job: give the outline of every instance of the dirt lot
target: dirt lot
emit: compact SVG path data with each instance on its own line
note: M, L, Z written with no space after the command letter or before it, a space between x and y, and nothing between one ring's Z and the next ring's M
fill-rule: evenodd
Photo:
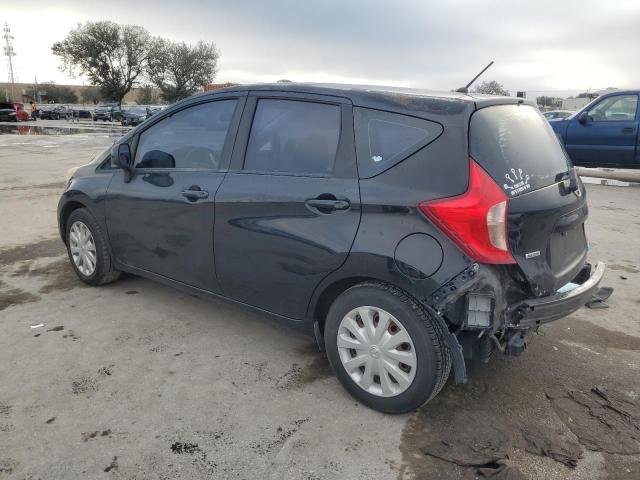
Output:
M64 136L0 135L0 479L86 479L116 477L131 479L217 478L332 479L408 479L477 478L481 475L505 479L640 479L640 188L588 185L590 257L610 264L604 283L616 289L607 310L584 310L543 328L522 357L494 358L488 365L472 366L468 385L448 385L435 400L415 413L396 417L379 414L356 403L339 385L323 356L316 352L312 341L236 306L197 298L139 278L129 277L103 288L87 288L74 277L57 234L55 211L67 168L88 160L114 141L109 132L98 128L93 132Z

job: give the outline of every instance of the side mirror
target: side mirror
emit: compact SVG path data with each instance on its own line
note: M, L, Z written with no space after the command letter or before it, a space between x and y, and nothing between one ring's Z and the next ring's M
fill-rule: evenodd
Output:
M133 175L133 163L130 148L128 144L124 143L117 146L112 149L111 156L111 165L122 169L124 173L124 180L127 184L130 181Z
M166 152L159 150L152 150L145 153L138 165L139 168L175 168L175 158L170 154Z
M579 123L580 123L583 125L587 124L589 120L589 116L587 112L586 111L579 113L578 119Z

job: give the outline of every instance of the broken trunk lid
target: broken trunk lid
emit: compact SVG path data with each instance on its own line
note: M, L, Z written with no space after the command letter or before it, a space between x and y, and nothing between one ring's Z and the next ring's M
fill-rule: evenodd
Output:
M559 182L513 198L509 202L508 226L510 247L514 258L523 272L536 296L551 295L576 277L585 263L588 249L584 227L584 223L588 215L588 210L584 194L577 195L565 189L563 182ZM579 189L584 187L579 183Z

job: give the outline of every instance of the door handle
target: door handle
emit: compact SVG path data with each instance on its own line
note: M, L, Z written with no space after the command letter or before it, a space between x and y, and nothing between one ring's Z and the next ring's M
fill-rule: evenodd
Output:
M350 205L349 201L345 199L329 198L321 196L322 197L307 200L305 203L309 207L316 209L322 213L330 213L337 210L345 210L349 209Z
M622 128L622 133L627 134L631 134L635 133L635 128L631 127L626 127Z
M209 197L209 192L199 188L201 187L193 186L188 189L182 191L181 194L184 197L192 201L195 201L201 199L205 199Z

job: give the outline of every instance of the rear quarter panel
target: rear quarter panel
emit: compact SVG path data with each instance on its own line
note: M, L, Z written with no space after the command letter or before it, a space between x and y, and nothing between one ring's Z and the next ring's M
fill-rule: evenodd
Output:
M391 283L408 292L419 300L424 302L445 283L470 265L472 261L461 251L422 214L418 207L422 201L461 194L467 189L469 168L468 159L467 121L459 117L457 122L451 121L439 138L398 164L374 177L360 180L362 208L361 222L348 258L344 265L337 271L325 278L314 293L309 312L313 312L318 297L329 285L347 278L369 278ZM416 252L413 260L403 254L402 271L396 259L396 250L402 240L416 233L429 235L437 242L429 241L423 244L437 247ZM435 272L421 272L422 265L434 265L434 261L439 266ZM430 256L435 257L433 262L424 259ZM406 271L414 271L410 276Z

